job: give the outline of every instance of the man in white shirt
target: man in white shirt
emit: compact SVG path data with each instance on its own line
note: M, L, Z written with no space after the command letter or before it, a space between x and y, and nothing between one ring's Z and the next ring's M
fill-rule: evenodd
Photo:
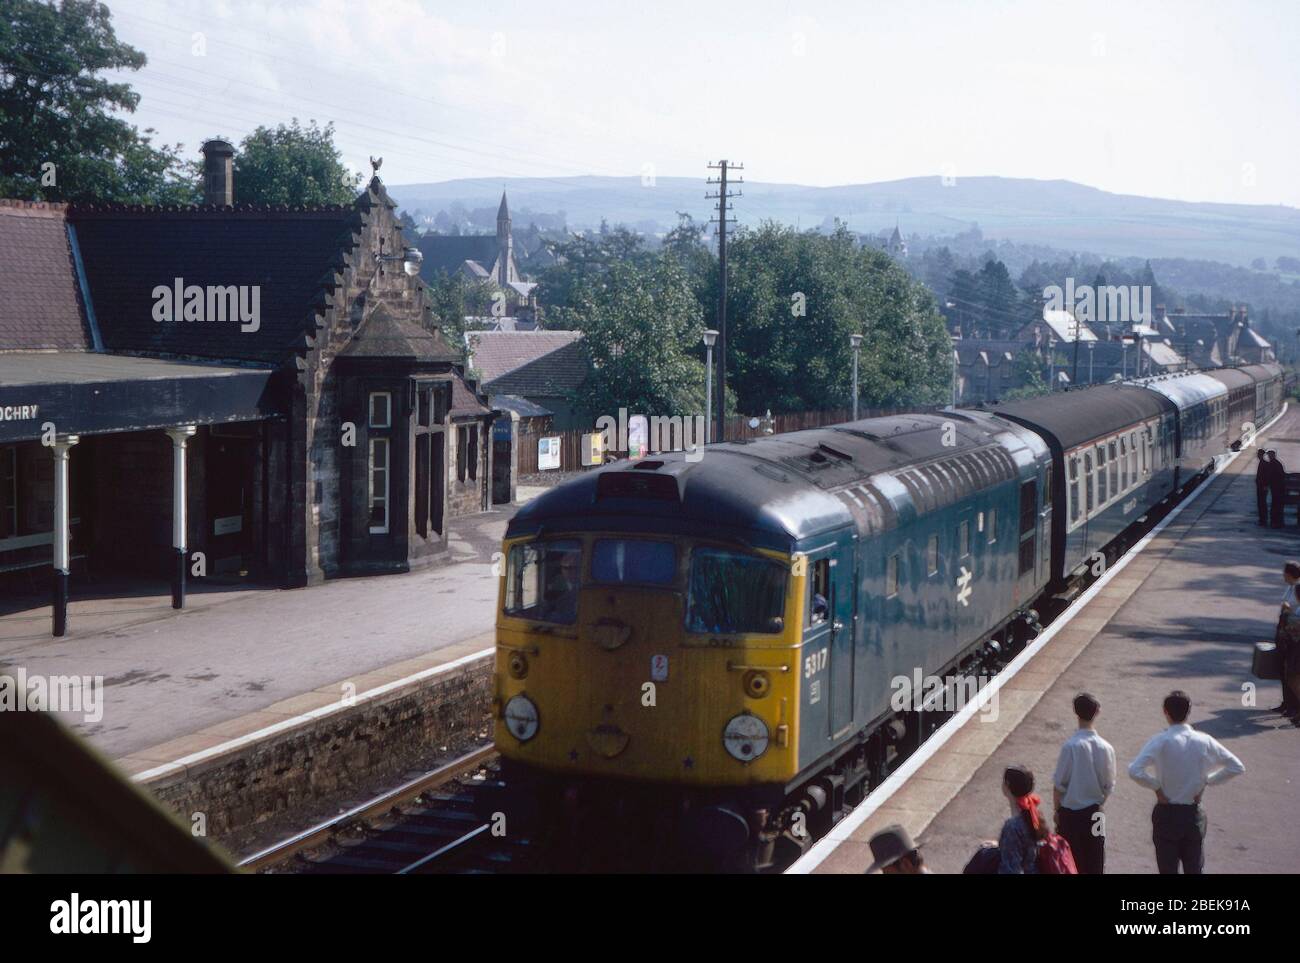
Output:
M1238 758L1211 736L1195 730L1185 722L1190 711L1190 699L1185 692L1176 690L1164 699L1163 708L1169 727L1148 741L1129 768L1129 774L1137 782L1155 791L1158 801L1152 813L1153 837L1159 873L1177 874L1180 862L1185 874L1202 874L1204 866L1203 843L1206 830L1206 817L1199 804L1205 788L1225 781L1244 772L1244 766Z
M1081 693L1074 698L1073 706L1079 728L1062 746L1053 780L1057 831L1069 844L1079 873L1101 875L1104 871L1105 828L1102 807L1115 787L1116 765L1113 747L1096 732L1095 723L1100 711L1099 701L1089 693Z

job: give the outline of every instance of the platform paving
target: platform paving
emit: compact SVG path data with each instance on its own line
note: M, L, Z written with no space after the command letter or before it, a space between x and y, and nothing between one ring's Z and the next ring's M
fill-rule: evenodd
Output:
M68 636L50 637L48 605L0 614L0 671L11 673L21 666L30 675L74 675L103 677L103 712L98 722L63 713L75 730L133 775L338 701L345 681L359 693L491 647L498 584L491 563L515 506L456 520L450 542L452 560L405 574L343 579L303 589L279 590L233 585L197 586L184 611L172 611L167 587L133 584L128 591L117 591L114 582L92 586L70 605Z
M1103 707L1097 728L1115 747L1119 772L1118 786L1107 807L1107 873L1156 873L1150 818L1155 795L1128 778L1127 767L1147 739L1165 727L1160 702L1171 689L1182 688L1192 697L1192 725L1217 737L1246 764L1244 775L1207 790L1203 803L1209 822L1205 851L1207 873L1300 873L1300 836L1294 830L1300 807L1300 729L1268 710L1280 702L1280 684L1253 679L1250 668L1254 642L1272 637L1283 588L1281 569L1286 560L1300 557L1300 533L1290 512L1285 530L1260 529L1255 520L1254 450L1247 450L1110 582L1001 690L996 722L977 713L887 801L815 868L818 873L861 873L871 861L867 840L885 824L900 822L918 839L927 862L936 873L958 873L982 840L995 839L1009 811L999 786L1005 766L1022 763L1034 771L1045 815L1051 812L1051 779L1060 745L1075 730L1071 701L1081 689L1095 693ZM1290 469L1300 467L1300 411L1295 406L1262 438ZM1257 688L1253 705L1243 697L1253 683Z

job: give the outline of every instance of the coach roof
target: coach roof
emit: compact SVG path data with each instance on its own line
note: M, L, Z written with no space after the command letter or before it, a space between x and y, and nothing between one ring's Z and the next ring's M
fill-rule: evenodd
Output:
M1056 441L1063 450L1071 448L1173 410L1173 403L1158 393L1128 384L1108 384L1027 399L989 405L987 410L1037 430Z

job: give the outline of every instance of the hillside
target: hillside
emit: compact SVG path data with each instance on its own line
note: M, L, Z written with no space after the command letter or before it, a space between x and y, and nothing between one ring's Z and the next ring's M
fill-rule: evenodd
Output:
M948 187L937 176L824 188L747 181L734 205L734 215L744 224L770 219L811 228L838 217L858 232L876 232L898 224L905 235L951 235L978 223L985 236L1118 257L1127 256L1208 259L1242 266L1261 256L1271 264L1277 256L1300 254L1300 210L1288 207L1197 203L1115 194L1071 182L987 177L960 178ZM469 209L495 207L504 186L513 212L564 213L571 230L595 226L603 219L647 230L665 230L676 223L676 212L688 212L699 222L713 215L704 179L659 177L652 186L643 186L640 178L584 177L561 178L462 179L430 184L390 185L389 190L405 211L431 215L458 203Z

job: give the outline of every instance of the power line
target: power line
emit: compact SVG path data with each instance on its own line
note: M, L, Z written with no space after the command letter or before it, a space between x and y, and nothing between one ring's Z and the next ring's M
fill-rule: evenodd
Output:
M730 193L728 189L728 170L743 170L743 164L736 164L724 159L715 164L709 163L708 169L720 171L719 179L708 178L705 183L718 185L718 193L706 193L706 199L716 199L715 209L719 212L717 218L710 219L718 224L719 257L718 347L719 385L716 419L716 437L719 442L725 442L726 351L727 337L726 312L727 290L727 250L726 246L728 214L731 208L730 198L742 196L741 192ZM743 176L736 183L743 183Z

